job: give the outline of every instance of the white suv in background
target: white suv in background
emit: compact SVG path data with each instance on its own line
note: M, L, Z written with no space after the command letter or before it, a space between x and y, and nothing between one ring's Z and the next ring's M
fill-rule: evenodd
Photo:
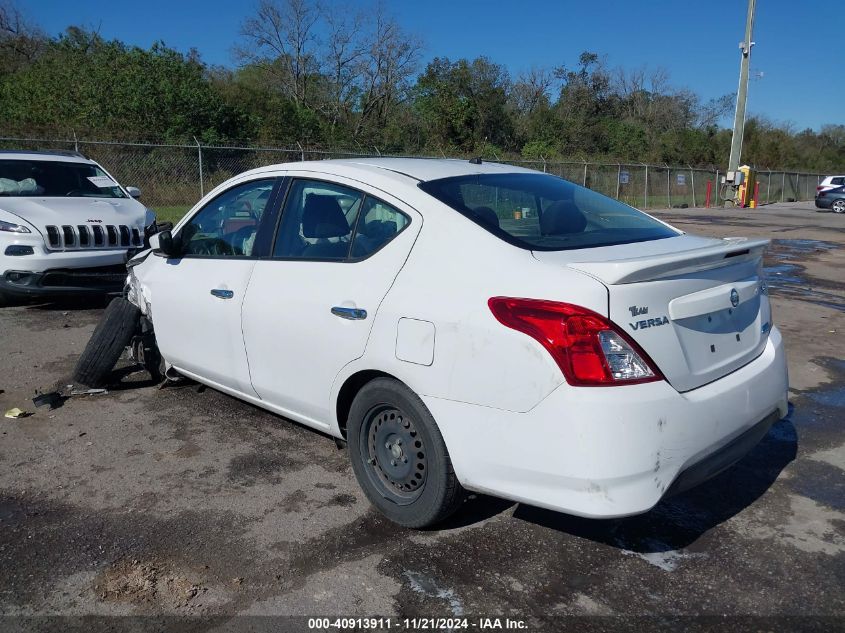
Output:
M97 163L73 152L0 151L0 306L14 298L39 297L97 292L120 291L125 277L125 261L145 244L145 228L154 225L155 214L135 199L141 192L134 187L124 188Z
M825 191L839 187L845 185L845 176L842 175L838 176L829 176L825 177L817 187L817 193L820 192Z

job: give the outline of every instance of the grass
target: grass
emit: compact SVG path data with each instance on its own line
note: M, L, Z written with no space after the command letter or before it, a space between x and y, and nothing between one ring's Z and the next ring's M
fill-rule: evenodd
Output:
M185 214L191 207L187 206L158 206L153 207L156 214L157 220L161 222L166 221L170 221L175 225Z

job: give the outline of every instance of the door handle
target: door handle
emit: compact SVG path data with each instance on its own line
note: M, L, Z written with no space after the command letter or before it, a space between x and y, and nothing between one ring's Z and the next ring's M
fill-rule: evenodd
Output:
M362 320L367 318L367 311L363 309L335 306L330 309L332 314L341 318L349 320Z
M222 299L230 299L234 297L234 292L230 290L222 289L211 289L210 294L215 297Z

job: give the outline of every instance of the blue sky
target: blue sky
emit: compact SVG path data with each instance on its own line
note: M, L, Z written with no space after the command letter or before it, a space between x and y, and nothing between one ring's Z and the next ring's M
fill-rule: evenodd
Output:
M743 38L746 0L672 1L616 1L590 2L510 0L384 0L387 7L407 30L420 36L425 43L425 60L441 55L453 58L485 55L507 67L513 75L532 66L575 65L580 52L588 50L605 55L610 66L667 68L673 85L690 88L707 99L736 91L739 62L738 42ZM841 81L845 64L845 56L831 26L832 16L842 15L842 0L816 0L809 4L778 0L758 0L751 69L765 75L750 84L749 113L764 115L777 122L790 122L798 129L830 123L845 123L845 82ZM209 64L234 65L231 50L238 40L241 21L256 5L248 0L146 0L142 2L119 0L18 0L20 7L49 33L55 35L72 23L99 29L102 35L146 47L158 39L183 52L195 46ZM337 4L370 7L373 3L352 1Z

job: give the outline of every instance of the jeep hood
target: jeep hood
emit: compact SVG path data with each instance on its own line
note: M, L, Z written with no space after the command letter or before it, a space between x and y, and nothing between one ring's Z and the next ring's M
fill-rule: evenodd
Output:
M71 198L7 197L0 197L0 209L16 216L34 226L43 233L46 225L114 224L118 225L122 224L143 229L147 218L147 209L135 199Z

